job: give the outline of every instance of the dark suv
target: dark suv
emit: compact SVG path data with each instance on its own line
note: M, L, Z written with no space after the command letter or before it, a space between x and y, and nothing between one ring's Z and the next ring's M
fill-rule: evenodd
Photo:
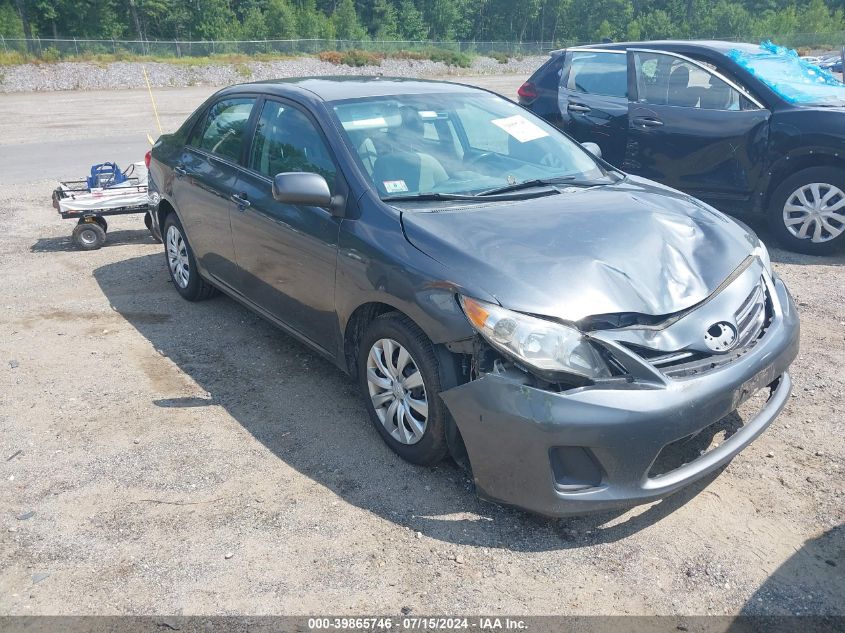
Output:
M798 58L795 53L769 44L757 45L722 42L665 42L611 44L558 51L519 89L519 102L580 141L598 143L603 159L623 169L686 192L728 213L762 213L784 247L809 254L822 254L845 248L845 110L845 87L831 75Z

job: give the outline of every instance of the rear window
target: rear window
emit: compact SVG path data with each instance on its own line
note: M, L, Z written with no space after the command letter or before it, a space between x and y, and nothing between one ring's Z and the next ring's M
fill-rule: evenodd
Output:
M567 88L572 91L590 94L618 97L627 97L627 59L625 53L617 53L582 51L572 52L572 58L567 83Z

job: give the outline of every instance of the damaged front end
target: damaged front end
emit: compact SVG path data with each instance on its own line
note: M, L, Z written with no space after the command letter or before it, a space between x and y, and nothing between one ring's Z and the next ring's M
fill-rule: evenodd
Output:
M508 320L513 313L464 297L461 306L479 334L461 350L469 361L469 381L441 394L462 436L480 496L555 517L634 505L663 497L720 468L761 433L783 408L792 387L787 369L797 354L799 325L793 301L783 283L772 273L766 257L749 256L713 293L691 308L658 318L637 314L596 315L568 325L530 315ZM769 389L768 399L721 444L660 471L653 466L666 462L663 454L681 440L700 434L736 410L738 406L761 389ZM537 319L549 327L536 326Z

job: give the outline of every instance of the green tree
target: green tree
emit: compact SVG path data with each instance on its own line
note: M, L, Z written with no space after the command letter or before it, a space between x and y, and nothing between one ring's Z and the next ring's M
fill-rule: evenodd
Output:
M207 40L235 40L240 36L240 26L233 11L226 0L203 0L199 14L199 19L196 25L196 34L201 38Z
M20 16L15 9L9 4L4 2L0 4L0 36L7 38L23 38L23 27Z
M353 0L340 0L335 9L332 16L337 37L344 40L362 40L366 39L366 31L361 25L354 5Z
M268 36L271 39L293 39L299 37L296 12L288 0L269 0L265 14L265 18Z
M247 9L243 17L241 31L243 39L254 40L268 39L268 31L267 22L263 13L258 6L253 5Z
M373 24L375 27L373 34L374 38L378 40L395 40L399 38L399 29L397 17L397 8L388 0L375 0L372 10L373 16Z
M417 8L411 0L401 0L399 7L399 14L401 17L399 24L399 29L402 39L407 40L415 41L428 39L429 32L429 28L421 12Z

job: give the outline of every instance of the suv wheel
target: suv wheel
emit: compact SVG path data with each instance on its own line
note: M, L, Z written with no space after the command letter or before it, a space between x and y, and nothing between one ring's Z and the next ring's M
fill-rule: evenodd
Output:
M371 420L384 440L393 451L409 462L426 465L433 464L443 459L447 453L445 430L446 409L438 395L441 390L440 368L432 344L422 331L409 318L397 313L389 313L376 318L370 325L361 341L358 357L358 379Z
M845 171L830 167L816 167L803 170L786 179L775 191L771 199L769 222L779 241L785 248L810 255L825 255L845 248Z
M165 241L165 254L169 273L174 285L181 296L190 301L197 301L209 298L216 294L216 289L201 277L197 269L195 258L185 237L184 229L175 214L171 213L167 218L164 225Z

